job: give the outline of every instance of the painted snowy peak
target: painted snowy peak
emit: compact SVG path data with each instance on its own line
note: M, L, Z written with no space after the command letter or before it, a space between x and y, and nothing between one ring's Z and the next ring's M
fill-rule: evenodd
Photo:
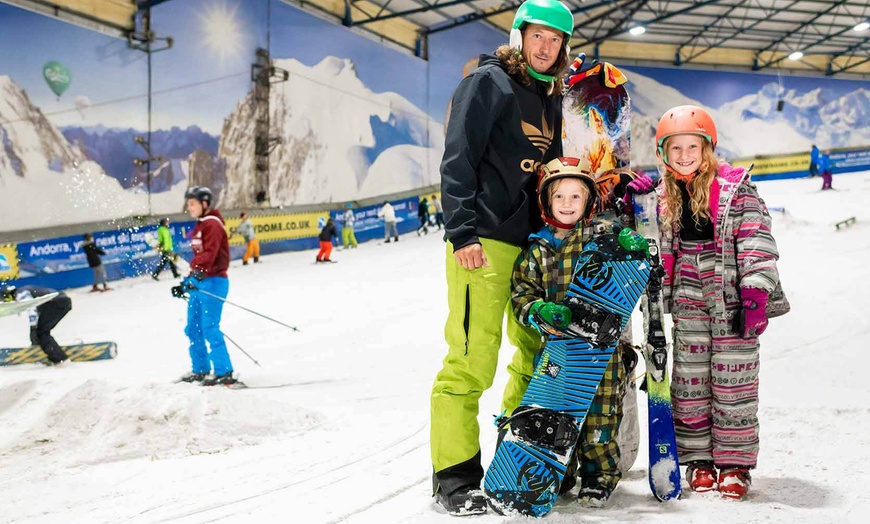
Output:
M687 104L696 105L708 110L716 123L719 136L718 153L726 158L808 151L813 142L821 147L844 147L864 145L870 142L870 130L858 124L870 118L870 91L862 88L840 97L834 96L829 90L818 88L799 96L794 89L786 90L776 82L767 83L757 93L746 95L716 108L707 107L700 101L688 98L675 88L660 83L651 78L626 69L632 103L632 161L637 165L649 166L655 164L655 128L661 115L671 107ZM783 111L777 111L777 103L783 101Z
M272 84L270 90L270 135L279 139L270 156L269 194L272 205L336 202L393 193L436 183L443 139L443 126L401 95L393 92L374 93L358 76L354 64L346 59L327 57L311 68L294 59L274 60L275 67L289 71L289 81ZM256 183L254 179L254 119L252 113L252 95L248 95L226 120L221 136L218 155L227 162L227 182L221 197L224 207L250 205Z
M870 139L870 131L862 125L870 116L870 91L861 88L839 97L834 96L831 91L823 88L817 88L799 96L794 89L786 89L775 81L767 84L757 93L748 95L723 105L719 110L732 114L739 114L744 121L751 122L764 121L786 123L811 142L823 148L834 147L845 147L866 145ZM777 105L779 101L783 102L782 110L777 112Z
M61 133L30 100L25 91L21 88L8 76L0 76L0 179L8 172L21 177L47 169L57 172L63 172L85 159L82 153L72 146Z

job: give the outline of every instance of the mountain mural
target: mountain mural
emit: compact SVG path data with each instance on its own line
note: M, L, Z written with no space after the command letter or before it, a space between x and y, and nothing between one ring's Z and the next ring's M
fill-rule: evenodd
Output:
M57 127L33 104L25 91L8 76L0 76L0 193L3 197L3 203L0 207L0 232L25 230L59 225L116 219L133 215L143 215L179 211L187 185L176 183L185 177L183 162L174 165L170 163L155 175L158 184L170 184L170 190L150 198L148 193L135 186L127 191L115 177L108 176L100 163L89 158L79 145L71 143Z
M636 167L655 165L655 129L659 119L666 110L676 105L693 104L707 109L716 123L719 137L718 154L725 158L749 157L757 155L770 155L808 151L813 143L823 148L856 147L870 145L870 128L864 124L870 120L870 91L860 88L841 96L834 96L830 89L817 88L801 95L794 90L786 90L777 82L767 83L758 92L748 94L716 107L709 107L699 100L688 98L676 89L626 68L632 104L632 162ZM777 102L783 101L783 111L777 111Z
M393 193L436 183L440 180L438 172L444 141L442 126L402 96L392 92L374 93L359 79L351 60L327 57L311 68L294 59L274 60L274 66L290 71L289 81L272 85L270 96L271 135L281 139L270 155L270 202L275 205L335 202ZM226 120L218 148L218 157L226 161L226 184L221 195L224 207L244 207L253 203L254 154L252 106L250 93Z
M108 175L118 180L125 189L141 184L144 178L144 169L133 164L133 159L146 157L144 148L133 140L137 136L145 137L146 133L141 130L108 128L101 126L85 127L71 126L63 128L62 132L66 139L82 151L87 158L99 163ZM184 129L176 127L166 130L157 130L152 132L151 147L153 155L163 157L166 162L177 160L187 160L194 151L204 151L213 156L217 156L218 138L203 131L197 126L191 126ZM155 192L166 191L167 185L152 185L151 190Z

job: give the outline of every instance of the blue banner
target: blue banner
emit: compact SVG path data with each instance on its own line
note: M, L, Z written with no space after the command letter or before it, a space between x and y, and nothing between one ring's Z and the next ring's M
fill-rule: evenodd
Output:
M384 203L375 205L354 209L354 233L358 242L362 242L377 239L384 239L385 233L385 223L383 217L378 215ZM396 218L399 235L415 231L420 226L418 218L419 197L412 197L390 202L394 209ZM344 210L334 210L329 213L336 224L340 238L342 229L344 225Z
M83 236L76 235L52 239L18 244L19 278L15 280L18 285L36 284L57 289L84 286L92 283L92 273L82 247L84 243ZM152 245L156 240L157 225L111 231L93 232L94 243L106 253L101 258L109 280L138 276L151 271L157 264L157 251ZM175 251L189 259L192 252L184 235L194 227L195 222L189 221L170 225Z

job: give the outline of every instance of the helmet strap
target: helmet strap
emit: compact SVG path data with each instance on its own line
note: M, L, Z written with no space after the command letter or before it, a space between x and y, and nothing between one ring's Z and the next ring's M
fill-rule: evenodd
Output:
M526 69L529 75L533 78L540 81L547 82L554 82L555 77L551 75L547 75L536 72L531 66L527 64Z

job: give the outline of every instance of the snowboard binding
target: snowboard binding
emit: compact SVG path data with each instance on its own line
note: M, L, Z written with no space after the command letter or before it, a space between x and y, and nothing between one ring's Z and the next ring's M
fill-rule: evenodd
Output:
M561 302L571 310L571 323L563 329L548 323L536 312L533 316L534 322L541 330L554 337L569 339L580 338L588 342L595 347L604 347L609 345L619 337L621 321L621 316L581 300L575 297L567 297Z
M519 440L550 449L560 454L564 454L576 444L579 434L575 417L549 409L529 406L519 406L512 416L504 418L498 422L498 430L503 430L508 424L512 434Z

